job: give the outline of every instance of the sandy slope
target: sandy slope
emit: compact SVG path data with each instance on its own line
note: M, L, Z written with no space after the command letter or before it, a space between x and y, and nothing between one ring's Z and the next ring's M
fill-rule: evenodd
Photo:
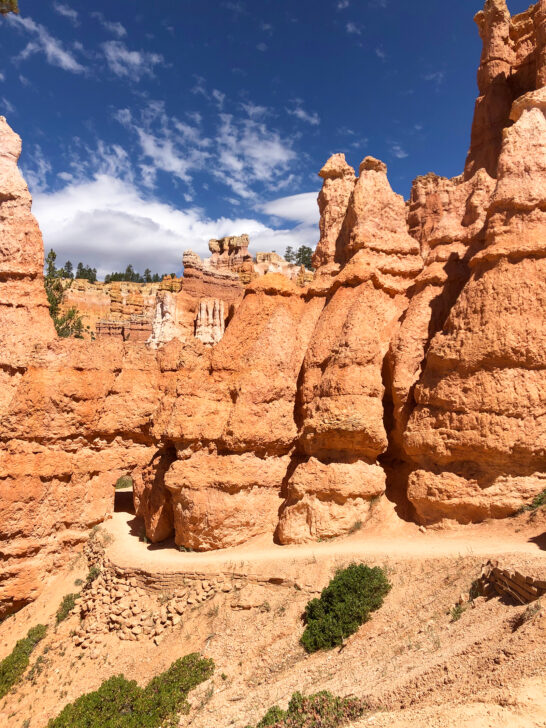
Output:
M364 529L347 538L296 547L280 547L263 538L235 549L205 554L181 553L172 546L154 547L138 541L139 525L129 513L117 512L105 528L114 539L107 546L108 557L119 566L137 568L151 575L197 571L209 574L232 574L234 589L192 609L158 646L149 641L122 643L114 633L102 635L93 649L84 652L73 644L70 633L80 625L76 613L49 634L33 656L31 666L40 658L39 671L29 672L15 691L0 702L0 725L19 728L29 719L29 728L42 728L64 705L118 672L144 683L178 657L197 649L215 660L216 675L190 695L193 708L180 725L201 728L232 726L240 728L256 722L273 703L285 706L294 690L310 693L323 689L342 695L354 694L369 701L372 711L357 725L389 728L499 726L520 728L546 725L545 689L546 661L546 617L543 609L515 630L514 618L526 610L494 599L467 608L458 622L450 622L449 610L462 592L466 593L485 560L493 556L528 573L546 574L546 513L451 530L421 532L413 525L399 522L392 513L383 511ZM302 631L301 614L308 600L326 584L337 567L355 560L386 567L393 587L382 609L339 650L307 656L298 643ZM38 621L50 621L64 593L75 591L74 580L86 573L87 565L76 553L71 564L49 584L42 598L0 626L0 658L9 652L17 639ZM271 577L282 583L263 583Z

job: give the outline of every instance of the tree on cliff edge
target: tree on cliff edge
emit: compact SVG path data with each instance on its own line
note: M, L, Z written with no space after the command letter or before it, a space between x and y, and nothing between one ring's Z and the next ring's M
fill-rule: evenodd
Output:
M47 297L50 308L50 314L54 324L58 336L63 338L72 336L78 338L83 338L83 333L85 329L82 318L76 307L69 308L65 313L61 313L61 308L65 295L66 288L71 286L72 281L71 279L67 287L63 282L62 276L64 275L66 269L56 269L55 265L56 257L56 253L51 249L46 258L46 270L44 279L44 283Z
M4 15L12 12L17 14L19 13L18 0L0 0L0 14Z

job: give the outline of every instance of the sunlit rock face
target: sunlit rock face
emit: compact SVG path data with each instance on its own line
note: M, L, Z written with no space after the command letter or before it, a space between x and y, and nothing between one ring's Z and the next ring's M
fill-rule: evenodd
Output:
M450 180L430 174L416 179L408 203L392 191L383 162L366 156L357 176L341 154L332 156L321 169L320 238L314 256L314 277L270 253L251 258L245 236L211 241L210 260L186 252L184 279L164 279L157 292L149 342L111 337L95 341L57 340L50 320L42 280L43 247L25 183L16 168L21 140L0 120L0 529L4 557L0 585L0 612L13 611L38 595L42 582L113 508L115 481L122 475L133 475L135 508L148 538L154 543L173 537L177 545L199 550L229 547L265 535L282 543L297 543L344 534L387 516L386 498L394 501L400 515L428 524L508 516L545 488L546 478L546 147L546 0L511 19L502 0L489 0L477 18L484 44L471 146L463 174Z

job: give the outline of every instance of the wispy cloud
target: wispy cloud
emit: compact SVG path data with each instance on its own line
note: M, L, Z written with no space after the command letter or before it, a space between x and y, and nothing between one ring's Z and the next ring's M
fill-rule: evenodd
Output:
M96 11L91 13L91 17L97 19L104 28L104 29L120 38L124 38L127 34L127 30L120 22L107 20L102 12Z
M360 25L354 22L348 22L346 25L346 31L348 34L357 35L361 35L362 33L362 29Z
M70 20L75 26L79 25L79 15L77 11L70 7L59 2L54 2L53 7L56 12Z
M237 194L246 199L257 198L256 194L252 187L253 183L260 183L271 189L279 189L288 179L287 174L291 164L297 157L291 140L283 138L276 130L269 129L263 122L250 119L241 121L228 114L221 114L220 119L220 126L215 136L217 145L215 152L218 166L214 173L217 178L226 184Z
M242 107L251 119L258 119L262 118L268 114L268 110L267 107L254 104L254 103L250 101L245 103L242 103Z
M257 50L263 52L267 51L268 47L266 43L262 42L261 42L256 45Z
M348 8L350 4L350 0L338 0L337 5L338 6L336 6L338 10L342 10Z
M423 79L428 82L432 83L438 88L444 83L446 76L445 71L437 71L422 75Z
M383 61L387 59L387 54L383 49L383 48L379 46L375 48L375 53L378 58Z
M30 188L35 192L40 192L47 189L47 179L52 170L52 165L44 156L40 145L35 145L32 154L32 166L23 167L24 176Z
M37 53L42 53L45 55L47 62L64 70L75 73L82 73L86 70L76 59L72 54L63 47L61 42L50 34L44 26L34 21L29 16L23 17L19 15L10 15L6 18L13 26L22 32L28 34L33 38L15 59L24 60Z
M0 115L5 115L6 113L11 114L15 114L15 108L11 102L4 97L0 97L0 111L1 111Z
M2 72L0 72L0 82L4 81L5 79L5 74Z
M294 99L292 103L293 103L293 108L286 108L287 114L294 116L300 120L310 124L316 126L320 124L320 119L319 115L315 112L310 112L306 111L303 107L303 101L300 99Z
M129 50L123 42L119 41L109 41L102 44L106 60L111 71L117 76L128 78L134 81L138 81L144 76L154 76L154 67L164 63L164 59L161 54L142 51Z
M403 159L408 157L408 154L399 143L392 143L390 149L391 155L399 159Z

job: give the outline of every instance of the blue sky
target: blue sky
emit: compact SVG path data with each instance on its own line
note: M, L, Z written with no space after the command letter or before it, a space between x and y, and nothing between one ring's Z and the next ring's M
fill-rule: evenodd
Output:
M319 170L330 154L341 151L355 168L368 153L387 162L392 187L407 198L413 177L431 170L449 177L461 173L468 146L481 44L472 17L481 7L479 0L448 3L435 0L239 0L97 0L93 2L20 0L21 16L1 18L0 112L23 138L22 166L34 198L34 211L42 228L46 249L54 247L62 264L67 258L96 266L101 274L133 264L138 270L180 271L182 251L188 247L205 256L209 238L249 232L253 249L283 252L287 244L315 245L318 238L316 196L320 187ZM523 12L530 2L508 1L511 13Z

